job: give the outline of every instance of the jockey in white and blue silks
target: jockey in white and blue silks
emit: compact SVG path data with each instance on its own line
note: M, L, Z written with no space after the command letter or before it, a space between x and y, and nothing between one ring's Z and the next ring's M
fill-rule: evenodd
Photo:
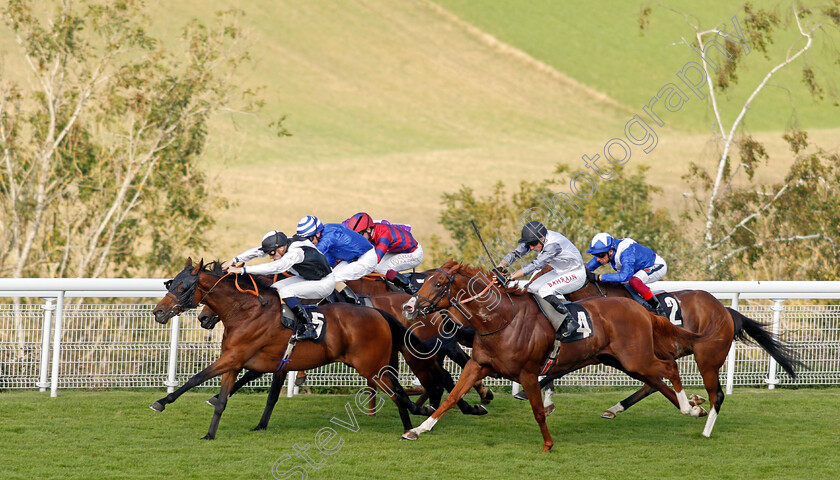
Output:
M378 259L373 246L367 239L342 224L332 223L323 225L316 216L307 216L300 219L297 228L297 236L306 238L314 244L318 250L324 254L328 262L332 267L336 283L344 282L358 279L373 272L377 265Z
M586 280L584 264L580 253L573 243L560 233L548 230L539 222L533 221L524 225L518 247L505 256L498 266L502 270L532 250L537 252L537 257L510 276L510 280L515 280L539 271L549 265L554 268L529 284L528 291L544 299L566 318L570 318L569 312L557 294L567 294L582 288Z
M628 283L654 310L658 315L667 316L660 304L647 285L662 279L667 272L667 263L651 249L636 242L630 238L616 239L607 233L599 233L594 236L587 252L595 256L586 264L586 268L593 271L603 265L610 264L616 272L598 275L598 279L603 282Z
M298 298L309 299L322 299L333 293L335 282L332 270L325 257L309 240L295 236L290 239L281 231L270 231L264 235L261 246L250 249L222 264L224 271L240 274L270 275L288 272L293 275L280 280L271 285L283 301L305 325L305 332L295 336L297 340L315 339L316 333L309 312L303 308ZM235 263L244 262L263 256L270 256L272 262L246 267L235 267Z

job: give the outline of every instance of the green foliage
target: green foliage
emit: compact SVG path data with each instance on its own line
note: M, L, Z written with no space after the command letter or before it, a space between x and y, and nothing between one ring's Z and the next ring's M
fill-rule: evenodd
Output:
M666 211L651 207L652 197L661 192L661 188L647 184L645 176L648 167L639 167L633 171L617 167L615 177L599 183L595 196L587 201L576 200L577 210L569 204L551 201L557 191L568 185L568 179L585 170L571 170L565 165L559 165L553 178L538 183L521 182L518 191L508 196L502 182L498 182L488 196L478 196L471 188L463 187L458 192L443 195L444 210L441 215L441 224L450 232L454 247L446 245L438 238L433 241L431 250L435 265L451 258L487 266L486 255L472 229L470 220L474 220L497 263L514 246L523 225L530 220L541 220L548 228L564 234L584 253L593 237L597 232L606 231L618 238L629 237L652 248L665 258L674 277L681 275L689 264L685 259L692 257L684 255L685 246L682 242L678 227Z
M252 92L232 85L231 76L247 59L237 10L219 12L211 26L194 21L185 26L178 46L170 51L149 34L144 2L127 0L115 3L88 1L53 5L46 21L34 13L31 1L14 0L1 10L3 21L20 40L22 54L38 81L28 90L8 81L0 91L4 128L0 130L6 159L0 172L0 193L3 197L0 219L10 227L1 233L0 270L15 276L89 276L137 274L151 276L171 269L180 259L172 259L171 252L204 247L204 231L214 224L213 213L226 206L199 166L208 140L208 124L214 113L226 108L250 112L259 107Z

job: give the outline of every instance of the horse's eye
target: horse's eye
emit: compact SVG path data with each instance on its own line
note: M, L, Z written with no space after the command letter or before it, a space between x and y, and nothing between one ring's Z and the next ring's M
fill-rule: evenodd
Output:
M442 286L440 282L436 282L435 286L436 288L440 288Z

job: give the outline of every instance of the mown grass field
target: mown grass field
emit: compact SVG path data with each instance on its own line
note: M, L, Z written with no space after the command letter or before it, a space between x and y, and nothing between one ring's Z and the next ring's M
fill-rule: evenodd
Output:
M147 406L162 395L160 391L61 391L57 399L38 392L0 392L0 479L232 478L237 479L303 478L293 467L306 468L309 479L404 478L418 479L473 478L700 479L834 479L840 457L835 437L840 428L840 389L763 390L740 388L728 397L711 439L702 437L703 420L683 417L660 396L652 397L612 421L600 419L600 412L627 394L627 390L580 391L555 395L558 411L547 421L556 442L553 452L542 455L540 436L528 405L501 394L490 406L490 415L468 418L452 411L429 433L416 442L398 441L400 430L395 408L387 404L376 419L354 414L358 427L355 433L329 421L333 418L350 421L345 406L354 402L351 395L304 395L289 399L281 397L268 431L252 433L265 401L264 393L245 393L232 397L215 441L199 440L206 432L213 409L203 402L210 392L188 393L162 413L152 412ZM336 451L329 456L320 454L314 448L315 435L327 426L340 433L325 445ZM296 456L294 447L308 444L312 462L321 465L317 470Z

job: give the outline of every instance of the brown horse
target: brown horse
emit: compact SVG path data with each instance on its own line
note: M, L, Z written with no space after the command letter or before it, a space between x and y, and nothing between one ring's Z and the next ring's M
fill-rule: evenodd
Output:
M204 268L202 260L196 267L189 258L184 270L167 283L167 294L154 309L155 321L164 323L177 314L205 303L218 313L225 326L221 356L209 366L191 378L181 387L149 406L156 411L161 411L185 392L211 378L222 374L222 388L206 438L214 438L231 389L239 372L244 368L260 372L274 372L275 380L285 377L278 368L293 331L280 325L282 305L274 290L256 281L254 294L241 291L235 276L223 273L217 261ZM370 308L345 304L332 304L321 307L326 331L319 342L305 341L298 344L287 366L290 370L304 370L340 361L356 369L366 379L385 391L398 406L405 430L412 427L407 411L417 415L422 412L407 396L397 380L391 360L393 351L407 336L405 328L389 314ZM255 430L265 429L282 386L282 381L274 381L272 386L263 416Z
M723 305L710 293L700 290L684 290L671 293L679 300L683 316L683 328L700 335L703 341L692 348L684 350L680 356L694 354L711 406L703 433L706 438L710 436L724 399L724 393L719 380L719 372L727 357L733 339L748 340L747 334L773 357L786 372L795 378L794 367L803 365L793 357L791 349L777 339L759 323ZM627 289L618 284L602 282L589 278L582 288L564 296L571 301L577 301L589 298L610 297L632 297ZM657 390L645 384L640 390L604 412L602 418L615 418L616 413L623 411ZM540 383L541 387L568 372L562 372L558 374L546 376Z
M528 394L533 413L543 435L543 452L552 449L553 441L546 424L543 404L539 397L538 376L554 343L555 331L532 296L511 290L503 291L493 286L487 273L451 261L428 276L421 290L404 305L404 313L410 320L418 314L446 309L455 321L473 326L477 333L473 346L472 359L467 363L456 386L438 410L418 427L403 435L404 439L417 440L421 433L430 431L441 417L467 390L475 381L488 375L497 375L519 382ZM697 341L698 335L674 326L665 319L654 315L632 300L622 298L589 299L580 303L591 316L591 336L575 342L562 344L550 372L574 370L594 358L620 369L663 392L685 414L698 415L697 407L691 408L682 386L674 357ZM664 383L662 377L668 378L674 386L673 390Z
M436 348L440 352L433 355L421 354L417 351L426 347L402 345L401 350L408 366L417 377L424 389L432 409L429 413L438 408L444 390L449 391L456 386L452 376L443 366L444 354L464 365L470 358L453 340L455 330L439 323L444 320L437 314L431 321L413 322L410 332L421 340L434 340L435 344L430 348ZM405 293L389 292L369 297L374 307L389 313L404 322L404 326L409 327L408 322L402 318L402 305L411 297ZM212 329L218 321L219 316L206 305L197 316L203 328ZM249 382L261 377L263 373L249 370L238 380L227 396L232 395ZM488 411L481 405L471 405L459 399L458 406L462 413L469 415L484 415ZM482 399L482 403L490 403L494 394L479 381L474 387ZM209 404L215 406L219 395L208 399ZM270 277L266 278L258 275L257 280L273 281ZM369 401L373 406L376 399L372 395ZM422 405L426 399L415 403Z

